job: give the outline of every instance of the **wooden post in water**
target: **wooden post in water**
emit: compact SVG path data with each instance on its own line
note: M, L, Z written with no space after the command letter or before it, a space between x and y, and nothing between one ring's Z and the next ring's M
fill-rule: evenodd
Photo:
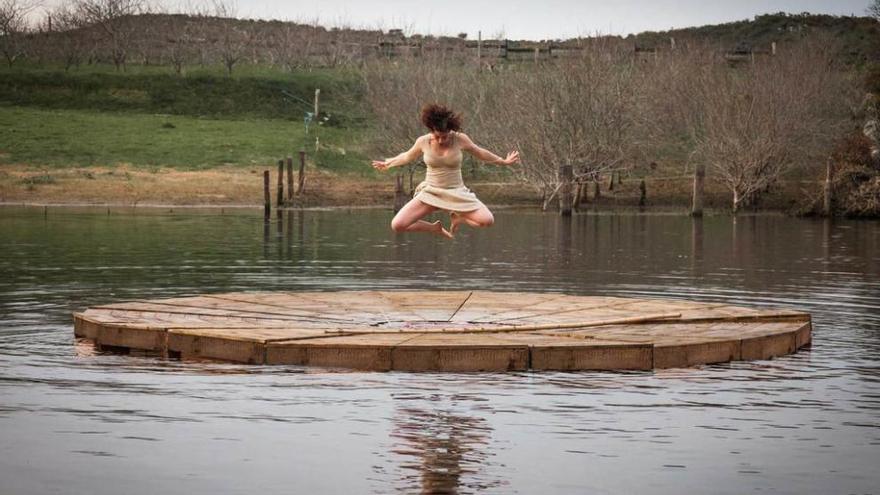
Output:
M704 192L705 170L705 165L701 163L698 163L695 168L693 184L693 191L691 217L701 217L703 214L703 200Z
M643 178L640 183L639 188L640 192L639 207L643 209L646 205L646 182L644 178Z
M597 176L594 182L594 200L598 201L601 197L601 189L600 185L601 177Z
M288 156L286 159L287 169L287 186L288 190L287 195L287 201L289 205L293 205L294 199L293 176L293 168L292 157Z
M563 216L572 216L572 181L573 171L571 165L565 165L560 167L559 173L561 180L561 187L559 195L560 213Z
M824 185L823 214L827 217L832 217L832 181L833 177L832 172L832 162L829 160L826 166L826 176Z
M403 175L398 173L395 177L395 182L394 199L393 210L395 213L399 211L405 205L407 201L407 197L404 191L403 182Z
M298 195L302 195L304 190L305 157L305 153L304 149L299 151L300 162L298 178L298 185L296 193Z
M279 207L283 205L283 184L284 168L284 164L283 160L278 160L278 169L277 186L276 205Z
M268 221L270 218L271 210L270 187L270 174L269 170L265 170L263 174L264 198L264 220Z

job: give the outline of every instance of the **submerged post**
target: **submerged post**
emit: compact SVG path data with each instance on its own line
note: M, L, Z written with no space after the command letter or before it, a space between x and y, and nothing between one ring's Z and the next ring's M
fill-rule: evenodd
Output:
M288 156L286 159L287 169L287 190L288 188L287 196L287 200L288 204L292 205L294 200L293 177L293 170L292 157Z
M703 198L704 192L705 166L701 163L696 165L694 174L693 187L693 192L691 216L700 217L703 215Z
M264 198L264 218L267 222L269 220L271 211L271 204L269 187L270 179L270 172L266 169L263 174Z
M278 167L277 188L276 203L278 207L283 206L283 182L284 168L284 164L283 160L278 160Z
M559 195L560 213L563 216L571 216L572 212L572 179L573 171L571 165L565 165L560 167L559 172L561 183L561 187Z

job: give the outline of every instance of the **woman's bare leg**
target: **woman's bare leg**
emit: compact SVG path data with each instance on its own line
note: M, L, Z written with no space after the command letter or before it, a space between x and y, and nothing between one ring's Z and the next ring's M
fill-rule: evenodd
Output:
M391 228L396 232L427 232L449 238L452 238L452 234L447 231L438 220L432 223L422 220L422 218L437 210L438 208L428 205L416 199L412 199L396 214L391 223Z
M484 206L479 209L467 212L451 212L451 224L450 231L454 234L459 228L461 223L465 223L474 228L482 228L491 226L494 222L494 217L490 210Z

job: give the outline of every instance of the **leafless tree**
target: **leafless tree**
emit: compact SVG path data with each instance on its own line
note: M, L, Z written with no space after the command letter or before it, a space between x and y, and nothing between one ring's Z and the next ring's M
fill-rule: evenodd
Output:
M880 21L880 0L873 0L867 9L867 13L872 17Z
M310 27L288 22L272 31L269 51L274 63L280 65L289 71L307 65L315 38Z
M184 65L191 61L194 57L198 41L197 39L203 20L199 18L181 14L174 14L169 16L167 24L165 26L167 41L166 54L169 61L178 75L182 75Z
M52 30L49 34L54 41L52 49L60 57L66 71L75 66L79 66L88 50L90 33L86 29L85 20L68 4L61 4L49 13L52 20Z
M767 57L747 66L732 68L719 64L696 66L689 73L692 80L690 97L699 103L699 111L690 128L695 154L732 193L732 208L734 212L754 201L786 172L799 163L823 160L821 156L851 123L850 118L857 93L845 73L834 65L829 44L801 43L774 57Z
M504 76L504 104L499 110L499 122L506 126L515 125L515 132L511 132L513 144L523 155L523 164L515 168L523 180L542 187L545 209L561 187L560 166L572 165L576 181L597 180L600 175L620 170L629 166L642 143L640 128L643 115L640 104L645 75L643 69L623 52L608 46L595 46L584 49L581 57L547 62L539 67Z
M25 40L28 30L26 17L37 5L36 1L22 0L0 0L0 50L11 68L16 61L25 54Z
M132 17L141 12L145 4L145 0L73 0L71 4L76 16L86 24L96 26L103 34L109 50L112 61L118 70L123 70L132 45L132 40L137 27Z

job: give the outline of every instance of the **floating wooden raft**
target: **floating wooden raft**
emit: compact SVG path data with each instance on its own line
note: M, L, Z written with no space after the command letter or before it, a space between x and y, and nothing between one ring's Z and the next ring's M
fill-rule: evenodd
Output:
M517 293L474 291L347 291L343 292L234 293L126 302L95 307L74 315L76 336L96 341L99 347L146 350L174 357L193 357L259 364L282 364L378 370L442 371L567 370L646 370L742 360L766 359L794 352L811 341L811 315L787 310L762 310L714 303L609 297L586 297L549 293Z

